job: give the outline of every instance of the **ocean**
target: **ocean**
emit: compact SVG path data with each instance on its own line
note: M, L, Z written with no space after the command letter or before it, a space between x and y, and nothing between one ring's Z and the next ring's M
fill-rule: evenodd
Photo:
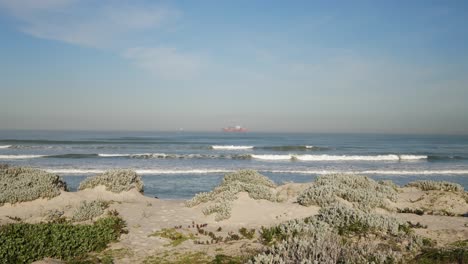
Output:
M319 175L334 173L354 173L363 175L379 180L389 179L400 185L416 180L444 180L458 183L468 189L468 136L356 134L304 134L282 133L231 133L215 132L211 133L191 132L99 132L77 131L0 131L0 163L38 168L63 176L71 190L75 190L83 179L109 169L118 168L130 168L135 170L142 176L145 186L145 195L167 199L187 199L199 192L210 190L220 182L224 174L240 169L254 169L278 183L291 182L309 182Z

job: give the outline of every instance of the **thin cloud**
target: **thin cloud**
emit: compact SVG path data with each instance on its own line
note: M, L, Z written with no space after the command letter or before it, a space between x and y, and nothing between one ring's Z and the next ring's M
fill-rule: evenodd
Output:
M165 23L177 19L181 13L173 9L156 5L146 6L142 6L132 2L125 4L120 3L117 5L102 4L98 2L97 6L91 8L80 5L77 1L69 0L57 0L35 1L31 0L15 1L0 0L0 6L5 9L7 13L19 21L19 29L23 32L36 37L55 40L77 45L103 48L107 48L117 41L135 33L147 30L152 30L161 28Z

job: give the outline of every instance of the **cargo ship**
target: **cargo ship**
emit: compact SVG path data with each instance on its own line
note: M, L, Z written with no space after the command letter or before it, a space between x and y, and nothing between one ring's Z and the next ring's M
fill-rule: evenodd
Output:
M243 126L236 125L238 126L232 126L226 127L221 130L224 132L247 132L247 129L242 127Z

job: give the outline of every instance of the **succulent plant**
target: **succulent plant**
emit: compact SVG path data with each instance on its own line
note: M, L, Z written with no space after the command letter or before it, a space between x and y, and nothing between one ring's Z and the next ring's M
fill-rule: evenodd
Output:
M79 190L85 190L83 189L93 188L100 185L106 186L106 190L118 193L131 190L132 188L136 188L139 192L143 192L143 183L140 176L135 172L131 170L125 169L117 169L115 170L110 170L92 177L86 179L80 183Z
M445 181L438 181L423 180L419 181L409 182L406 186L411 187L415 187L421 190L425 191L436 190L445 191L460 192L464 192L464 188L459 184Z
M319 176L311 186L298 195L297 200L299 204L306 206L314 205L323 206L327 206L336 202L338 197L353 203L358 208L368 211L376 207L387 207L387 200L393 201L397 201L397 192L395 187L386 182L379 183L365 176L345 174L332 174L330 175Z
M40 198L52 198L60 195L61 191L67 191L66 183L57 175L52 174L39 169L20 167L11 167L4 165L0 167L0 206L6 203L14 203L30 201Z
M255 171L251 170L241 170L233 173L226 174L221 184L213 189L211 192L204 192L196 194L192 199L186 201L186 206L192 207L202 203L213 202L202 210L205 215L216 214L215 219L217 222L229 218L231 214L231 202L236 199L239 192L247 192L252 199L263 199L276 202L277 198L274 191L272 190L276 185L271 180Z
M74 210L72 218L73 221L78 222L84 221L91 220L96 217L101 216L104 212L105 208L107 207L107 203L97 200L96 200L88 202L86 201L81 201L80 205Z

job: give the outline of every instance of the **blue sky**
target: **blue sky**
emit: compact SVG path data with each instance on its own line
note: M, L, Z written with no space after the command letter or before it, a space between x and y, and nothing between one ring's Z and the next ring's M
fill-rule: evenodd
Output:
M0 0L0 129L171 130L182 128L189 130L217 131L224 126L240 124L254 131L420 133L468 133L468 3L464 1L172 1Z

